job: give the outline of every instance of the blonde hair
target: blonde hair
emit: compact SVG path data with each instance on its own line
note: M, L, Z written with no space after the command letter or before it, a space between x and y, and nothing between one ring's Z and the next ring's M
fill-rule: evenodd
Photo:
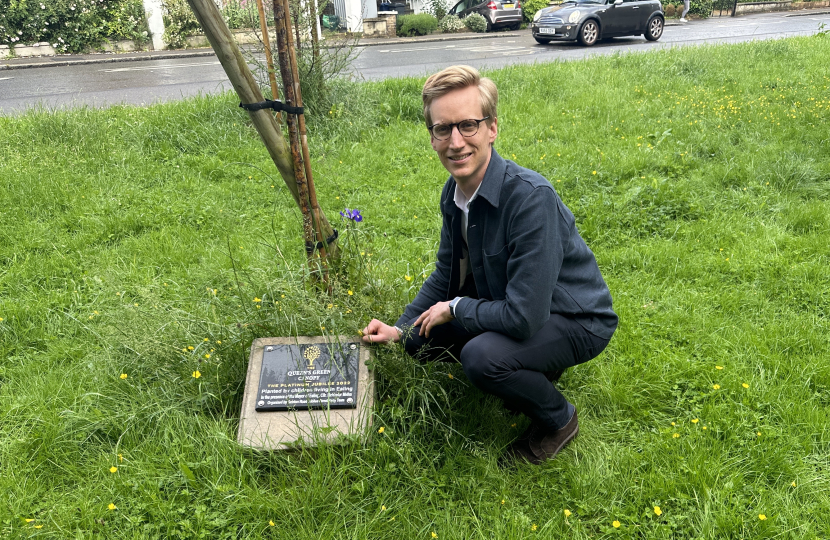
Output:
M434 100L445 95L454 90L474 86L478 88L483 115L490 118L485 122L490 126L497 116L498 92L495 83L490 79L482 76L475 68L464 65L456 65L447 68L430 76L425 83L422 92L424 118L428 127L432 125L432 119L430 111L430 106Z

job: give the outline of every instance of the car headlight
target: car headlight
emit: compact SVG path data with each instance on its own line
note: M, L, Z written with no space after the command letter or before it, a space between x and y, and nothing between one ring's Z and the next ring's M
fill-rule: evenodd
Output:
M568 19L569 23L574 23L578 22L579 19L581 14L579 10L572 12Z
M534 22L538 21L541 16L542 16L543 10L538 10L540 11L537 11L533 18L533 22Z

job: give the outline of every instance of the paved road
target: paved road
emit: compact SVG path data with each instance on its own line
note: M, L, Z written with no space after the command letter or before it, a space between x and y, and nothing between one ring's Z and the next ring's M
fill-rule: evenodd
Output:
M456 63L465 63L478 67L500 67L511 64L577 59L595 55L640 51L708 43L734 43L754 40L816 34L822 22L830 27L830 13L796 16L791 13L766 13L735 18L729 17L717 18L666 27L662 38L657 42L648 42L643 37L615 38L585 49L574 42L538 45L527 31L518 38L491 39L465 43L433 43L420 46L373 47L365 49L354 66L363 77L370 79L408 75L424 75Z
M641 38L617 38L586 49L573 43L538 45L526 31L479 39L466 39L447 42L412 43L363 47L352 67L356 76L367 79L426 74L456 63L465 63L479 67L498 67L512 64L574 59L595 55L714 43L729 43L815 34L822 23L830 26L830 13L774 13L751 15L735 18L718 18L666 27L662 40L653 44ZM139 105L230 89L230 85L215 56L196 58L171 58L161 60L21 69L0 71L0 113L15 113L32 106L57 107L84 105L105 106L120 103Z

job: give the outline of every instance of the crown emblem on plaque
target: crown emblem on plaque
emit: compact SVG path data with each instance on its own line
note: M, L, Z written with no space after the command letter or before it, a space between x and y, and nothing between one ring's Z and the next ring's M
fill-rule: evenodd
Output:
M304 358L308 361L307 369L311 370L315 369L314 362L321 354L321 350L316 346L311 346L305 350L303 354Z

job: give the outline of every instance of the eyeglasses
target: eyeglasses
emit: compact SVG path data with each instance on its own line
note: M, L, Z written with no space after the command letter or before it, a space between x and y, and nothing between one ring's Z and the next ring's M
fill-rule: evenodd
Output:
M441 141L448 139L451 135L453 128L457 127L460 134L465 137L471 137L477 134L480 123L490 118L490 115L480 119L467 119L456 123L444 124L435 124L428 127L431 134L434 139Z

